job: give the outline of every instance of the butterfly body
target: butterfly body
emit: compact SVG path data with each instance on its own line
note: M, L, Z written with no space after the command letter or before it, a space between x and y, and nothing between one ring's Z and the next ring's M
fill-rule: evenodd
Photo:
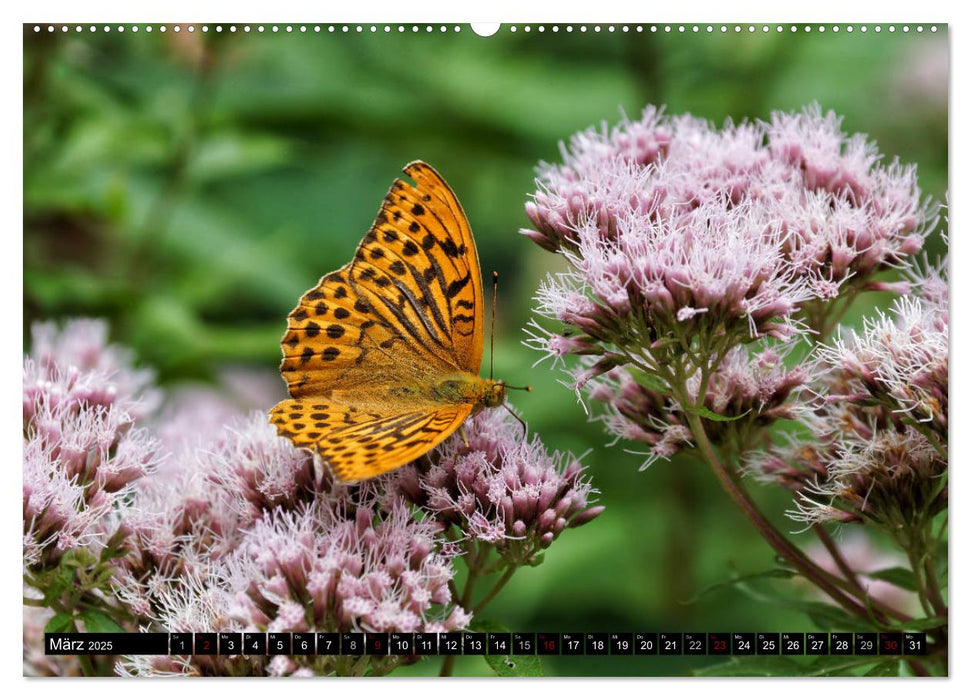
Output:
M488 379L484 379L469 373L460 372L442 379L434 386L433 393L437 399L447 403L471 403L473 407L473 414L485 407L492 408L502 405L505 397L505 386L504 382Z
M483 349L483 296L477 252L468 222L455 195L439 174L418 160L404 168L416 185L399 179L393 183L372 226L359 245L351 262L321 279L318 285L306 292L288 318L288 329L282 340L283 360L280 367L291 397L274 406L269 417L279 432L299 446L318 451L341 481L355 481L379 475L419 457L457 430L470 414L504 403L505 383L477 376Z

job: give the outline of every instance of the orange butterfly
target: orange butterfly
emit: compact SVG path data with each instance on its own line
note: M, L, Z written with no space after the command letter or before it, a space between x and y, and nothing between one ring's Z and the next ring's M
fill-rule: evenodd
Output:
M456 197L442 177L425 162L414 161L403 170L416 184L395 179L373 224L349 264L323 277L317 286L305 293L288 318L288 329L283 338L281 371L291 398L276 405L269 414L280 435L321 454L341 481L351 482L380 475L421 456L458 429L469 415L504 403L506 383L478 377L483 349L483 295L477 251L467 219Z

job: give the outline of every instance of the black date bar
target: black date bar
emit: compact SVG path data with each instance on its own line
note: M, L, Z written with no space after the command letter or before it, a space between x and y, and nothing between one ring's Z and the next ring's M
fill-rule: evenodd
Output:
M45 655L169 655L169 633L45 633Z

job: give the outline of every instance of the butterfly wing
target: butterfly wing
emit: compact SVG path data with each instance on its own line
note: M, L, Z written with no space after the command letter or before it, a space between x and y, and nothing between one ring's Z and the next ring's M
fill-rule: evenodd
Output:
M483 349L483 301L479 262L471 230L457 198L439 174L423 162L413 162L404 169L416 184L395 180L373 224L348 265L322 278L317 286L305 293L289 316L281 367L291 398L278 404L271 412L271 423L297 445L311 448L325 457L340 480L354 481L382 474L422 455L455 431L476 407L468 403L449 403L433 391L438 382L458 371L478 373Z
M405 167L404 172L416 181L415 188L399 179L393 185L377 218L376 224L383 219L407 230L412 247L405 241L400 247L401 256L406 259L416 245L425 255L414 252L415 263L407 267L409 275L421 275L426 283L431 316L450 339L452 352L457 367L475 374L479 371L483 349L483 323L484 305L481 274L477 251L469 223L455 194L441 176L429 165L419 160Z
M400 466L420 456L441 442L460 426L472 410L471 404L409 406L404 412L383 414L371 403L337 403L332 400L290 399L280 403L271 411L271 423L277 426L278 432L300 446L312 448L325 459L338 478L348 483L377 476Z
M322 278L316 287L306 292L288 318L288 329L282 341L284 359L280 368L293 398L317 394L333 386L373 386L377 383L395 384L457 368L477 374L481 361L483 345L483 307L481 277L477 253L466 217L455 195L437 172L425 163L415 161L404 169L416 182L414 186L398 178L392 185L373 224L348 265Z

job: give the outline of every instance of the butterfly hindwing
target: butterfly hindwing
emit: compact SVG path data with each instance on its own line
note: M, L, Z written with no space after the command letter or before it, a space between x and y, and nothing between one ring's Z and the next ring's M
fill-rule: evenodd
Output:
M291 399L278 403L271 413L271 421L282 435L287 437L297 445L313 449L322 456L339 479L351 482L376 476L396 468L420 456L441 442L459 427L472 410L471 404L409 406L400 413L384 415L373 412L373 406L327 401L315 403L304 399Z

